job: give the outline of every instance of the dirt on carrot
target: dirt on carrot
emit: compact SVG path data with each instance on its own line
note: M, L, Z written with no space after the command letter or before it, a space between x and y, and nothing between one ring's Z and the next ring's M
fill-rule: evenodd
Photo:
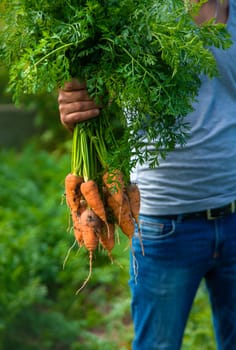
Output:
M83 246L83 237L81 224L80 217L75 213L73 214L72 215L73 229L75 238L79 245L79 246Z
M129 200L131 211L133 217L137 226L137 229L141 247L142 251L142 254L145 255L140 228L139 218L140 206L140 192L138 187L137 184L133 183L130 183L126 188L126 192Z
M132 239L135 229L134 220L132 215L129 201L128 197L124 192L123 197L123 201L121 209L120 220L120 221L119 225L122 231L129 239L130 240Z
M137 184L133 183L130 183L126 188L126 192L129 199L130 206L132 214L133 217L137 225L139 222L140 203L140 192L138 187Z
M99 240L99 233L101 232L102 222L100 218L96 215L92 209L88 208L87 209L83 211L80 217L80 221L83 241L84 247L88 250L89 254L89 271L88 275L86 279L82 285L77 291L76 294L77 294L85 287L89 280L91 276L92 272L92 266L93 256L94 252L98 246Z
M95 213L103 222L107 223L106 213L105 210L103 202L97 185L95 181L93 180L88 180L90 181L83 182L81 185L80 189L83 196L87 203L88 207L90 207Z
M65 193L67 206L69 207L71 216L73 229L76 240L79 244L81 246L83 245L83 241L81 229L80 216L82 212L83 212L85 208L85 204L82 199L80 188L82 183L83 183L83 177L75 175L75 174L70 173L66 176L65 181Z
M111 253L115 245L115 225L114 223L110 223L108 224L109 228L109 230L108 232L107 226L103 225L101 232L99 234L99 241L103 248L106 250L111 261L113 262L113 259Z
M103 176L103 182L105 187L116 202L121 206L123 201L124 186L124 182L122 172L117 169L111 172L105 172Z
M135 228L134 220L131 211L129 200L127 195L124 191L123 195L123 199L121 207L114 199L113 196L112 196L108 194L106 200L107 200L107 204L110 208L112 212L115 219L115 221L125 235L131 240L133 236Z
M70 173L66 176L65 181L65 190L66 202L69 207L71 211L77 211L80 205L81 195L80 187L84 180L83 181L83 177Z

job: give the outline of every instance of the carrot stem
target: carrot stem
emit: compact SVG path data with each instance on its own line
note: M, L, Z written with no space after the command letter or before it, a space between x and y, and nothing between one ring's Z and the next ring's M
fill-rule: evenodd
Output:
M83 168L82 163L83 165L83 159L80 144L79 139L80 141L80 125L77 123L74 129L73 134L72 147L71 166L71 172L74 174L83 176Z

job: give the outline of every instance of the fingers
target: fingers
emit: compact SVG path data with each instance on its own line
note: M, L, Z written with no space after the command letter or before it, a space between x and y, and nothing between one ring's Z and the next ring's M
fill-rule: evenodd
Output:
M99 115L100 110L98 105L89 97L85 82L80 82L76 79L72 79L70 82L66 83L63 89L59 89L58 101L61 123L68 129L72 131L76 123L84 121L95 117Z
M93 102L93 101L89 96L87 91L86 88L85 89L77 90L79 89L73 90L68 90L60 89L59 92L58 100L59 104L67 104L78 101L88 101Z
M63 90L68 91L78 90L82 90L86 89L86 82L80 82L78 79L74 78L69 82L66 82L64 85Z
M82 101L84 102L79 102L69 103L66 105L63 104L59 106L60 116L61 121L64 126L68 129L72 131L76 123L84 121L95 117L99 115L100 110L99 109L92 106L90 106L90 102L86 103L86 101Z

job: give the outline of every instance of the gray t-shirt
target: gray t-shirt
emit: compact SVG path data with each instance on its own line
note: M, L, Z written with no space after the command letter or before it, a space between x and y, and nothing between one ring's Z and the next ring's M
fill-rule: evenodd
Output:
M138 183L141 193L141 213L149 215L159 215L178 214L203 210L222 206L236 199L236 1L230 1L230 11L227 26L234 43L229 50L212 49L217 61L219 72L219 77L211 79L203 77L197 103L194 105L195 111L186 117L191 127L189 137L184 147L178 147L167 155L166 159L160 161L160 165L155 169L150 169L148 164L138 165L131 178Z

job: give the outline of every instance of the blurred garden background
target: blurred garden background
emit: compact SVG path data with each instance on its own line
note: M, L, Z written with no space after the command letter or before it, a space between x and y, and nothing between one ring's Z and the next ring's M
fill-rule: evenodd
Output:
M106 254L102 251L97 252L94 259L92 277L87 286L80 294L76 295L76 291L82 284L88 273L88 254L74 245L73 233L69 230L69 215L64 198L64 179L70 168L71 135L60 125L57 103L57 93L44 96L29 96L25 98L24 105L16 107L12 104L12 98L6 91L8 78L6 70L2 68L0 72L0 285L0 350L131 350L133 331L130 315L130 297L128 284L129 272L129 249L126 237L115 247L114 254L115 261L112 265ZM209 305L204 285L202 285L197 295L186 329L183 346L183 350L215 350Z

